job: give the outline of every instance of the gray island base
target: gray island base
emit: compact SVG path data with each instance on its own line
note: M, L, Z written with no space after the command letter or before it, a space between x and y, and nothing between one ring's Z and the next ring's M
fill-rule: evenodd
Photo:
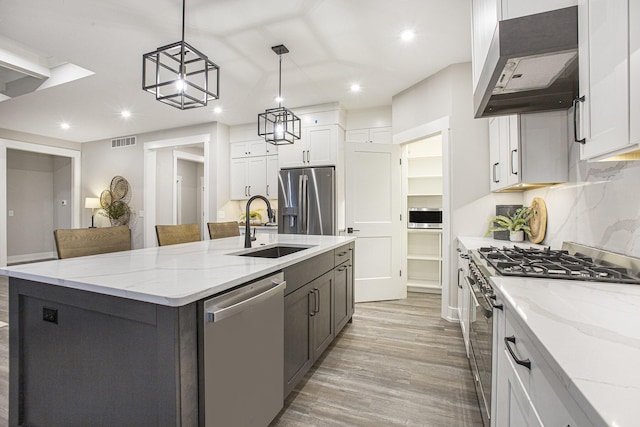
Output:
M204 381L203 338L204 300L236 289L249 282L282 271L287 284L284 293L284 392L282 402L353 315L354 239L329 236L280 236L265 236L254 243L254 247L282 244L305 245L310 248L274 260L232 255L243 251L241 237L155 248L12 267L0 271L9 276L10 350L9 425L14 426L111 426L115 425L200 426L216 425L214 415L204 411ZM164 282L153 293L149 282L161 277L188 291L175 292ZM120 262L120 271L112 271L109 278L101 274L101 265ZM175 279L187 277L188 283Z

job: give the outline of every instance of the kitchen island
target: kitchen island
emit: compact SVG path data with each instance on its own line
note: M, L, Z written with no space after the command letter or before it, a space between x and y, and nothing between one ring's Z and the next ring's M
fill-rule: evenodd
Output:
M352 274L353 238L329 236L259 235L253 248L281 245L307 247L301 251L273 259L239 256L251 250L243 248L244 237L236 237L24 265L0 270L0 274L9 276L10 336L10 380L9 425L179 425L186 426L203 424L202 383L203 374L202 339L203 300L276 272L283 271L289 293L302 292L313 274L324 277L332 309L327 311L331 339L347 321L336 318L336 307L352 305L352 280L338 279L346 270ZM338 273L341 257L349 259L348 268ZM285 366L287 358L287 326L285 322ZM316 298L322 294L315 285L311 291ZM344 290L338 289L337 283L347 284Z

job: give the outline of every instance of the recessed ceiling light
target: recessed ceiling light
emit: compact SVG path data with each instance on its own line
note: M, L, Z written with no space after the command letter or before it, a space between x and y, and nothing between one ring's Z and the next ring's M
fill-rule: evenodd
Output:
M222 112L222 108L218 106L216 106L215 108L214 106L213 112L217 114L221 113Z
M128 110L123 110L122 112L121 110L121 115L123 118L127 118L131 117L131 112Z
M407 29L402 32L400 36L403 41L408 42L414 39L415 35L415 33L413 30L409 29Z
M70 127L69 123L65 122L63 122L60 124L60 128L66 130L70 128Z
M351 93L352 92L359 92L361 90L361 86L359 84L355 83L350 86Z

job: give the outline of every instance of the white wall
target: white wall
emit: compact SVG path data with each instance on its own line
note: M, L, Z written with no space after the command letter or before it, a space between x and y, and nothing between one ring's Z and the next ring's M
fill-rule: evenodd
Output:
M54 208L54 229L67 229L72 228L71 217L72 177L72 164L70 158L53 156L53 186ZM61 204L64 199L66 201L66 205Z
M151 132L137 135L137 146L115 149L111 148L110 139L86 143L82 143L82 174L83 178L82 189L82 197L97 197L103 189L108 188L111 178L116 175L121 175L129 181L132 197L130 204L133 214L129 225L132 230L132 244L134 249L144 247L144 219L139 216L144 206L144 143L207 134L211 135L209 151L211 170L207 186L209 193L209 220L214 221L218 205L223 206L228 200L229 188L228 126L213 122L197 125ZM83 209L83 224L91 224L91 211ZM160 222L161 218L157 218L156 224L172 222ZM170 187L166 191L172 194Z

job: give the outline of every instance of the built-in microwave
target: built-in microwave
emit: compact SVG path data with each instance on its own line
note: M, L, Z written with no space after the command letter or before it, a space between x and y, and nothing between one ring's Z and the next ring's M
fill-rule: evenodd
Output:
M442 210L437 208L409 208L408 213L408 228L442 228Z

